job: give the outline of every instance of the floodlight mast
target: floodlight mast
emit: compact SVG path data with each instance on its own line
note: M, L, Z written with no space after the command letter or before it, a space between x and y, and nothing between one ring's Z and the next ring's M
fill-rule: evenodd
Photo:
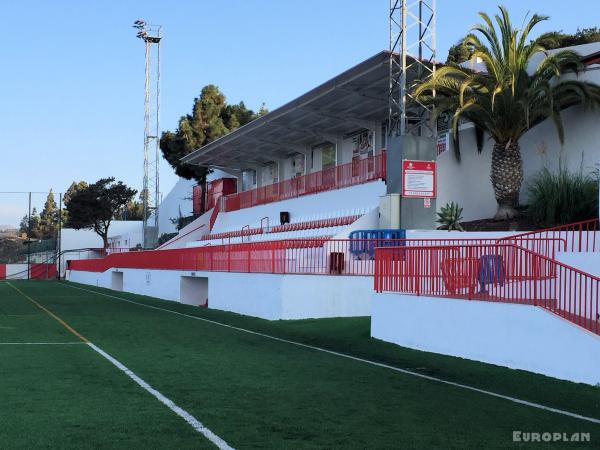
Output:
M154 248L158 242L159 206L160 187L159 180L160 148L160 61L161 25L149 25L143 20L136 20L132 26L138 30L136 37L144 41L145 51L145 84L144 107L144 152L143 185L141 194L143 205L143 248Z
M432 108L417 102L412 94L414 88L417 83L431 77L435 72L435 18L436 14L435 0L390 0L389 19L389 81L388 104L388 134L401 135L435 136L435 130L430 121Z

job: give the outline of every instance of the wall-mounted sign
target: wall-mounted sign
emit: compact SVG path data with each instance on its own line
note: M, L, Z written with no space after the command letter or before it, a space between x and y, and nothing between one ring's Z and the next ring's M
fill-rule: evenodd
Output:
M449 149L450 142L450 135L449 131L450 127L450 114L444 113L438 117L436 122L437 136L436 147L438 155L445 152Z
M437 194L436 191L436 163L431 161L402 160L402 196L413 198L435 198Z
M303 176L305 173L305 155L301 153L296 153L292 160L292 164L294 176L295 177Z
M366 130L357 134L352 138L353 152L353 159L359 157L362 159L372 155L373 149L373 132Z

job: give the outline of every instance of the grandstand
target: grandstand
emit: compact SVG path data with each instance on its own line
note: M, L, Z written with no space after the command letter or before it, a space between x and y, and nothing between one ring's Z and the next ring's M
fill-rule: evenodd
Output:
M184 206L199 213L201 195L210 209L156 250L139 252L113 250L107 257L70 261L66 276L72 281L273 320L371 315L372 336L408 347L469 358L591 384L600 383L598 362L590 362L583 356L598 350L600 329L598 308L600 248L597 220L538 234L499 232L460 233L435 230L435 199L402 199L400 166L403 158L437 162L437 197L459 200L471 218L483 200L490 183L475 180L487 174L484 158L470 160L458 168L448 151L438 155L434 146L422 145L404 149L401 159L396 143L388 137L389 52L380 52L288 103L184 157L185 162L214 168L206 191L182 182L162 206L166 212L183 208L174 202L186 188L193 199ZM566 127L574 128L597 116L568 111ZM597 77L597 60L584 56L588 69L583 76ZM543 340L561 338L551 353L544 350ZM467 131L463 152L475 151L474 141ZM506 333L530 345L505 345ZM524 161L529 174L538 162ZM481 193L472 189L473 183L486 187ZM579 49L593 55L595 46ZM496 317L500 326L493 328L490 317ZM527 139L537 139L533 130Z

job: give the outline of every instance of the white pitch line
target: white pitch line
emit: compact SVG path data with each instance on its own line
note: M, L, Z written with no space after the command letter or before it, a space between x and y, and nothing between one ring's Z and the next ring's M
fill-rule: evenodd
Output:
M234 450L232 447L206 427L192 415L178 406L171 400L152 387L120 362L110 355L95 345L60 318L37 302L32 298L15 287L8 283L13 288L23 296L48 314L52 318L57 321L71 333L82 340L77 344L86 344L92 349L111 363L127 375L128 377L179 416L221 450ZM40 343L47 345L49 343Z
M586 416L528 401L482 389L471 386L426 375L416 372L342 353L265 334L258 332L191 315L140 303L130 300L96 291L75 286L66 283L65 286L75 289L85 291L152 309L158 310L224 327L235 330L259 336L269 339L305 348L341 357L379 367L423 379L459 388L489 396L505 400L518 404L562 415L581 420L593 423L600 424L600 419Z
M0 345L79 345L84 344L84 342L0 342Z
M234 450L224 440L215 434L192 415L178 406L171 400L155 389L116 359L89 341L87 345L110 362L124 373L137 384L152 395L176 414L182 418L198 432L205 436L205 437L221 450Z

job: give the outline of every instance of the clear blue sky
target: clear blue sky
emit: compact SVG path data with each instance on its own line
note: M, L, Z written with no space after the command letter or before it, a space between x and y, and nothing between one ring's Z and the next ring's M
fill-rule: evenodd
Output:
M101 177L114 176L139 190L142 176L143 96L143 46L130 26L137 18L163 25L162 64L162 129L173 129L181 115L189 111L193 99L205 84L216 83L231 102L245 101L250 108L258 109L263 101L271 110L388 46L387 0L232 0L228 1L182 0L177 2L116 0L92 1L67 0L14 2L5 0L2 4L2 62L0 72L0 116L2 121L0 145L0 191L64 191L73 180L94 181ZM539 32L557 28L571 33L578 28L599 25L600 13L586 0L549 0L543 1L505 0L516 23L529 10L550 15L552 20L539 27ZM478 20L477 10L495 11L495 1L438 0L437 39L438 59L444 60L449 46L459 39ZM25 199L0 194L0 223L14 223L26 210ZM169 166L164 162L161 168L161 190L166 194L177 180Z

